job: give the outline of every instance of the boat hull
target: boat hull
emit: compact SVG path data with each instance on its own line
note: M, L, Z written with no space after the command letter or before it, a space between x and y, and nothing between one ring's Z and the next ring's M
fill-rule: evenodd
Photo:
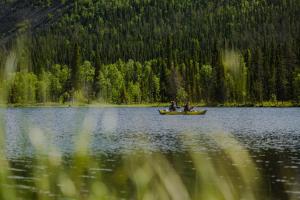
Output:
M205 115L207 111L205 110L201 111L197 111L183 112L175 111L171 112L166 110L159 110L159 113L162 115Z

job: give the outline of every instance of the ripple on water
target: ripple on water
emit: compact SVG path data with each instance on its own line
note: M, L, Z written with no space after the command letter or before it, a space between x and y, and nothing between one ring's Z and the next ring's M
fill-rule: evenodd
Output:
M34 182L36 181L32 176L32 170L40 170L47 176L47 169L43 166L38 166L32 161L35 153L27 133L33 128L40 128L47 139L45 147L54 146L67 157L74 152L74 148L79 134L87 130L91 140L90 151L91 155L116 155L111 157L100 157L95 159L102 163L101 167L89 169L89 174L80 178L85 179L94 179L100 172L108 175L113 174L120 161L114 156L126 153L132 153L136 151L172 153L176 155L185 152L198 152L209 155L206 159L210 162L217 158L227 163L232 162L221 149L224 148L231 148L235 151L241 153L247 149L250 154L250 159L238 164L232 163L232 170L240 164L243 168L253 161L256 169L260 172L265 179L264 181L272 186L275 191L285 190L285 192L296 199L300 199L300 108L206 108L209 112L204 116L163 116L159 115L156 108L53 108L49 109L37 108L10 108L6 109L0 108L0 115L5 115L6 153L12 165L10 169L11 174L8 178L18 182L17 187L22 191L28 190L35 192ZM194 173L195 167L188 158L184 163L184 170L180 172L185 175ZM234 138L242 145L237 149L236 141L223 139L219 141L215 140L220 136ZM48 194L44 191L49 197L55 194ZM259 179L256 175L253 180Z

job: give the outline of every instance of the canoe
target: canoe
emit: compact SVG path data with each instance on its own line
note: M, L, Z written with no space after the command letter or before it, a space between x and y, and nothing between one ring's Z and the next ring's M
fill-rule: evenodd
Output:
M205 115L207 111L206 110L200 111L192 111L188 112L180 111L175 111L171 112L167 110L159 110L159 113L162 115Z

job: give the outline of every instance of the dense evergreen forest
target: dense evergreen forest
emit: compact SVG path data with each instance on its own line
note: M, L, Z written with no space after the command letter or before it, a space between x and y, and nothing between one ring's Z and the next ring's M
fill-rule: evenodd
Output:
M244 103L255 103L265 101L300 101L300 0L150 0L29 0L25 2L18 0L1 0L0 8L0 93L5 94L3 100L12 103L59 102L75 100L82 102L137 103L166 102L173 99L180 101L204 102L209 104L229 102Z

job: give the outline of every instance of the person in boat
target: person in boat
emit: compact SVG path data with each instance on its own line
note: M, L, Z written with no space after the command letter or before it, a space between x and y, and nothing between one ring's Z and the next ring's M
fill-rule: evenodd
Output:
M184 112L191 112L192 111L194 107L191 107L189 103L190 102L187 102L184 107Z
M176 110L176 106L177 108L176 103L175 101L171 101L171 105L169 107L169 111L171 112L175 112Z

